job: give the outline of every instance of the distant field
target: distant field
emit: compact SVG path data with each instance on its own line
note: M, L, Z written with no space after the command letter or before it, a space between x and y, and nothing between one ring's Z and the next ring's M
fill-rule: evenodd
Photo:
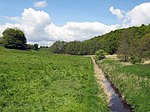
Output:
M108 108L105 96L102 90L98 88L98 86L95 80L94 75L93 65L91 59L89 58L74 56L68 56L52 54L45 51L24 51L10 50L0 47L0 112L40 112L44 111L55 112L107 112Z
M100 61L99 62L103 69L104 70L111 80L124 96L127 101L132 105L135 111L136 112L150 112L150 64L140 65L126 65L126 67L123 63L122 65L119 61L115 61L108 59Z

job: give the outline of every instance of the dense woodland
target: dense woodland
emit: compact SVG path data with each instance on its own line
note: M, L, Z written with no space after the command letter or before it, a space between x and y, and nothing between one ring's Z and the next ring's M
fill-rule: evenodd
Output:
M51 51L55 53L64 53L74 55L88 55L95 54L96 51L100 49L101 49L108 53L109 54L113 54L115 53L129 55L130 53L137 54L137 51L142 55L146 54L144 55L150 56L150 25L144 25L144 24L139 27L133 27L116 30L111 32L104 35L95 37L89 40L83 41L84 42L76 41L68 42L60 41L56 41L50 48Z
M150 59L150 24L148 25L144 25L144 24L139 27L133 27L116 30L111 32L104 35L98 36L88 40L82 42L78 41L65 42L63 41L57 41L49 48L51 52L56 53L62 54L81 55L92 55L96 53L96 51L100 50L101 53L110 54L117 54L118 58L119 58L124 61L130 61L133 63L135 63L143 61L143 59ZM1 37L0 40L0 45L1 43L4 47L14 49L22 49L26 50L27 49L31 49L38 50L39 48L38 44L30 45L32 44L26 44L27 41L25 37L23 32L21 30L14 28L15 29L9 28L7 28L3 33L2 39ZM41 46L40 48L44 48L48 49L48 47Z

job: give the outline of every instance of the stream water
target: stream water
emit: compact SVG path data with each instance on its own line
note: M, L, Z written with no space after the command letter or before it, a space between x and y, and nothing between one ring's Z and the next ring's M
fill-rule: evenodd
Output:
M130 110L124 106L124 105L122 101L119 96L112 87L108 79L106 77L104 78L102 83L104 84L106 92L110 93L109 94L110 103L109 101L110 105L109 104L110 107L110 112L130 112Z
M111 82L109 80L105 75L101 68L100 67L95 61L92 57L92 59L94 64L94 68L95 72L97 78L101 80L99 80L99 84L101 84L104 89L104 92L107 94L109 101L110 112L133 112L133 110L130 105L127 104L127 102L122 100L120 96L122 95L117 91L116 90L115 86L113 86Z

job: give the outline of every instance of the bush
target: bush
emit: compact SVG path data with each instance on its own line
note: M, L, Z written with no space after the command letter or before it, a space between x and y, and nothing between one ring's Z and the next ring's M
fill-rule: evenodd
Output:
M26 49L38 50L39 49L38 45L39 46L38 44L27 44L26 47Z
M35 47L32 49L37 50L38 50L38 44L36 44L32 45Z
M14 49L25 49L27 40L26 39L24 34L23 31L20 30L16 28L8 28L1 34L3 34L2 41L2 42L4 46L4 47Z
M105 51L103 50L98 50L95 54L95 56L96 60L100 60L105 59L105 54L104 56Z
M129 56L128 56L121 54L117 54L117 58L121 60L120 61L124 62L128 62L129 60Z
M0 37L0 45L2 45L2 37Z
M141 63L142 61L143 60L139 57L133 56L130 58L130 62L134 64Z

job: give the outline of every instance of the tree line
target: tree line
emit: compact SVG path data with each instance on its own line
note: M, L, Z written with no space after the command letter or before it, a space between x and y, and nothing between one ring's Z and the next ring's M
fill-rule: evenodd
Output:
M52 46L49 48L51 52L56 53L62 54L81 55L91 55L95 54L95 52L99 50L103 50L105 53L112 54L118 54L118 57L123 60L125 61L129 61L130 60L134 62L139 61L143 58L146 59L146 58L150 58L150 25L144 25L144 24L139 27L133 27L120 29L118 30L112 31L104 35L94 37L94 38L82 42L78 41L73 41L69 42L59 41L54 42ZM24 34L20 29L16 28L8 28L2 33L3 35L1 39L0 37L0 45L2 45L7 48L16 49L22 49L20 50L31 49L38 50L40 45L36 44L27 44L27 40ZM48 47L42 46L40 48L44 49L48 49Z
M55 53L65 54L78 55L91 55L95 54L95 52L101 49L108 53L109 54L116 54L116 53L125 61L127 61L129 57L138 57L149 58L150 54L150 25L144 25L144 24L139 27L132 27L120 29L113 31L110 32L104 35L94 37L94 38L82 42L78 41L67 42L61 41L56 41L50 48L51 51Z

